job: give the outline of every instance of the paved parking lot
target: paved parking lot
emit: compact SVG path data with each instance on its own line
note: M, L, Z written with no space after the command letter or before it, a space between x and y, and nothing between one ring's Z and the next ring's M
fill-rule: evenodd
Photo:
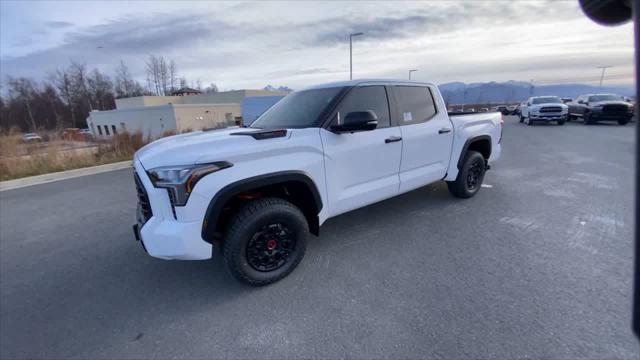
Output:
M633 184L634 126L607 125L587 126L580 124L523 126L514 116L506 118L503 159L486 175L486 187L473 199L461 200L451 197L443 184L436 184L335 218L323 225L321 237L313 239L299 268L290 277L265 288L249 288L235 282L225 271L220 258L201 262L172 262L149 258L132 238L131 225L136 204L131 170L121 170L0 193L0 358L298 358L302 357L403 358L592 358L638 359L640 349L630 330L632 283Z

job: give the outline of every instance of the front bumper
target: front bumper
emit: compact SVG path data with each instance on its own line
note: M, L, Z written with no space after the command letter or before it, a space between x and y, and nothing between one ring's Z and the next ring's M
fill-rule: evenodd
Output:
M148 254L154 257L165 259L196 260L210 259L212 255L212 245L201 238L202 221L186 222L181 222L176 219L166 189L155 188L152 184L140 162L134 159L134 168L142 185L146 191L152 214L148 219L141 219L138 213L136 217L136 225L134 225L134 234L141 242Z
M607 113L600 111L592 111L591 114L591 119L599 121L610 121L629 120L633 117L633 113L619 113L615 114Z
M541 113L537 114L530 114L530 120L539 121L562 121L562 120L566 121L568 117L568 114L564 113L565 114L550 114Z

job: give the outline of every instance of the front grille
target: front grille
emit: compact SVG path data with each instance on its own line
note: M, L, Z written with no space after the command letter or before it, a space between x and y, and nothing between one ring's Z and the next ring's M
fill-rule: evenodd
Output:
M558 106L554 106L550 107L543 107L540 109L540 113L558 113L562 112L562 108Z
M628 112L628 106L624 105L614 104L610 104L612 105L604 105L602 110L604 115L626 115Z
M152 212L147 193L137 173L134 171L134 178L135 182L138 201L137 212L137 222L141 225L145 224L152 216Z

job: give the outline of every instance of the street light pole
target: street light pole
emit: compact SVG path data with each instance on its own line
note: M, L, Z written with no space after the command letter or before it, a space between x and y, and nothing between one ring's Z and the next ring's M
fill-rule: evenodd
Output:
M350 47L350 80L352 80L352 41L353 37L362 35L365 33L359 32L357 33L353 33L349 35Z
M413 70L409 70L409 80L411 80L411 76L412 72L416 72L419 70L415 69L411 69Z
M601 91L601 90L606 69L609 68L614 67L612 66L600 66L596 68L602 69L602 70L599 87L599 91Z

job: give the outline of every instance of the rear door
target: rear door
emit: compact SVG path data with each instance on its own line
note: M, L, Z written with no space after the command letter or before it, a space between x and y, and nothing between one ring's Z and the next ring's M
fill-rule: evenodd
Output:
M445 109L437 107L435 99L436 91L428 86L411 86L400 85L392 86L395 102L394 111L395 119L400 128L402 136L402 157L400 167L400 193L443 179L446 174L451 154L453 139L453 127Z
M325 129L320 129L325 157L325 172L329 205L329 216L334 216L398 194L399 182L398 172L400 165L402 144L400 131L397 126L391 127L388 101L385 86L359 86L352 89L340 103L332 117L336 122L345 117L349 112L372 110L378 118L378 127L373 130L348 133L334 133Z

